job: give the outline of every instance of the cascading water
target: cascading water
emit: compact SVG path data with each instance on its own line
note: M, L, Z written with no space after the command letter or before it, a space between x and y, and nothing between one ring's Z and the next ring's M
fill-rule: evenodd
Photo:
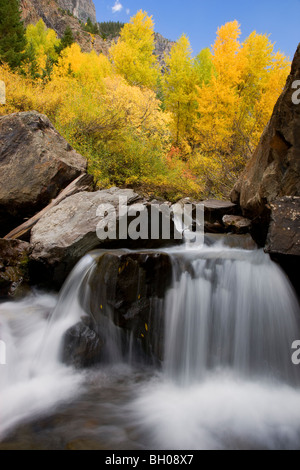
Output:
M242 377L250 377L258 375L268 378L280 379L293 384L300 384L300 374L291 362L291 345L299 329L299 307L291 286L281 271L262 250L246 251L221 247L210 249L203 249L199 259L199 253L188 253L184 255L185 267L182 273L182 257L173 256L174 284L166 296L166 327L165 371L168 376L185 384L194 383L202 379L207 372L213 369L230 368Z
M123 334L121 329L115 325L111 306L107 306L106 315L100 323L104 337L109 338L109 355L105 354L106 363L84 371L76 370L61 363L62 343L66 331L91 312L85 307L90 305L92 280L97 272L97 252L82 259L68 279L57 301L54 295L38 294L22 301L0 304L1 334L7 345L7 365L0 368L1 386L0 432L2 438L19 423L30 421L68 409L65 427L55 427L53 432L63 448L71 438L81 439L88 419L89 424L86 433L97 448L128 449L276 448L300 448L300 370L291 361L291 344L300 337L298 301L285 275L261 250L230 249L220 243L197 250L178 248L165 251L172 261L173 280L162 301L156 299L153 305L164 312L164 356L161 369L136 366L114 366L113 362L122 362L122 357L128 361L132 354L124 354L124 343L129 349L133 347L133 336ZM99 301L99 308L105 310L104 297Z

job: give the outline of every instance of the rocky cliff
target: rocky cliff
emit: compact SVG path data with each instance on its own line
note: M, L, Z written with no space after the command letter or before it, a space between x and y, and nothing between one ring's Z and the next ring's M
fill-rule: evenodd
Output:
M156 55L159 62L163 69L165 66L165 54L169 54L175 42L169 40L165 38L159 33L155 33L155 55Z
M300 251L300 107L298 103L300 72L300 44L294 57L290 74L285 87L275 106L272 116L262 136L259 144L242 175L233 189L231 196L232 202L239 204L244 215L252 219L253 225L253 235L261 246L265 246L265 250L289 269L292 262L295 279L299 277L298 270Z
M62 9L71 13L77 18L85 22L86 22L89 17L94 24L97 20L96 17L96 11L95 6L93 0L57 0L58 4Z
M47 27L55 30L59 38L61 39L68 25L71 29L76 42L80 45L83 52L89 52L93 49L98 53L102 52L107 55L108 51L110 45L108 41L104 41L101 37L97 35L93 37L83 29L77 17L71 15L59 5L57 0L20 0L20 4L22 12L22 16L25 26L29 24L34 24L42 18ZM61 3L78 3L79 1L83 4L90 1L78 0L60 0Z

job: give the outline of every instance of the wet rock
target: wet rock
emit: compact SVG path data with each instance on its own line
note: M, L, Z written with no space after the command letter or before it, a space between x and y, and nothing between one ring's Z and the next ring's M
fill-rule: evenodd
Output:
M258 246L257 245L250 234L241 234L228 233L224 234L207 234L205 238L206 245L212 246L217 243L219 244L221 243L225 246L235 249L252 250L257 250Z
M216 234L221 234L225 232L224 224L223 226L220 222L217 221L213 223L207 222L205 222L205 233Z
M248 219L241 216L239 216L225 215L222 220L227 230L237 234L244 234L250 232L250 231L252 224L251 220Z
M94 328L93 330L90 323L90 325L83 321L81 321L66 332L63 339L63 347L62 360L65 364L73 366L77 368L85 368L90 367L100 362L103 354L103 343Z
M28 266L30 247L29 243L17 240L12 240L0 239L0 297L12 296L16 296L21 289L29 280Z
M234 215L238 214L238 205L234 204L229 201L225 201L212 199L201 202L204 204L205 226L207 232L216 233L220 233L224 228L222 220L225 215Z
M87 161L70 146L54 128L47 117L36 112L29 112L17 113L0 117L0 171L1 175L0 190L0 236L6 235L11 229L24 222L24 219L29 218L48 204L63 189L72 181L86 171Z
M90 298L84 306L86 311L90 311L98 329L98 335L102 332L103 316L110 318L114 324L127 331L134 343L137 350L141 347L143 351L149 358L162 360L163 354L164 317L163 302L166 290L170 287L172 280L172 267L170 257L164 253L147 252L129 253L121 251L103 253L97 257L97 266L90 278L89 283Z

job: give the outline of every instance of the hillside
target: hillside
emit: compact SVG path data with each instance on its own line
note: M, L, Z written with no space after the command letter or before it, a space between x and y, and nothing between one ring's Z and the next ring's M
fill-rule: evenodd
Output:
M22 12L22 16L25 26L36 23L42 18L47 27L55 30L59 38L62 37L67 26L71 28L76 42L80 45L83 52L89 52L93 49L98 53L102 53L107 56L109 48L116 38L108 39L102 39L99 35L91 36L88 32L84 31L82 25L79 20L86 21L89 16L93 22L96 22L96 14L94 5L92 0L20 0ZM164 67L164 56L165 52L169 53L174 42L168 40L158 33L155 33L155 39L156 45L155 52L162 67Z
M83 52L90 52L94 48L98 54L101 52L108 55L109 43L104 40L99 36L91 37L91 35L83 30L82 26L77 18L61 8L56 0L21 0L20 3L22 11L22 16L25 26L29 24L34 24L42 18L48 28L53 28L61 39L68 25L71 29L75 39L80 45ZM64 3L72 3L72 0L59 0L61 4ZM85 16L84 13L81 9L81 17Z

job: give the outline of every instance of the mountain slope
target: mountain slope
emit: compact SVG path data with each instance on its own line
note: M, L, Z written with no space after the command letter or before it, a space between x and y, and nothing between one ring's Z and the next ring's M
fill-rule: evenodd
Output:
M93 37L85 31L77 18L61 8L56 0L20 0L20 4L22 12L22 16L25 26L29 24L34 24L42 18L48 28L53 28L61 39L68 25L71 29L75 39L81 47L84 52L89 52L94 48L98 54L101 52L107 55L110 44L102 39L100 36ZM64 1L66 4L69 0L59 0L60 2ZM75 3L76 0L71 0Z
M96 9L93 0L57 0L59 5L63 10L71 12L74 16L83 21L86 22L89 17L91 19L92 23L96 23Z
M92 22L96 22L96 13L93 13L95 7L92 0L20 0L20 4L22 11L22 16L25 26L36 23L42 18L47 27L55 30L59 38L62 37L67 26L71 28L76 42L80 45L83 52L89 52L93 49L98 53L102 53L107 55L111 44L117 40L117 37L105 40L98 35L92 36L84 30L78 19L84 19L87 15L91 18ZM169 53L174 42L168 40L158 33L155 33L155 53L162 68L165 66L164 57L165 53Z

